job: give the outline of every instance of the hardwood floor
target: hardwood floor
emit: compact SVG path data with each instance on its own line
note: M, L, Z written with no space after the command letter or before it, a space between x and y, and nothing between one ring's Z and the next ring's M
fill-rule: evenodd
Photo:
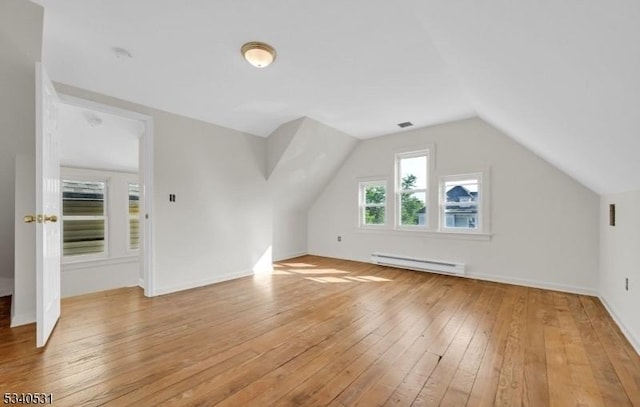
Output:
M53 392L54 405L155 406L159 405L284 406L296 405L365 406L383 405L448 406L520 405L531 406L640 406L640 359L596 298L309 256L279 263L273 275L260 275L150 299L145 298L139 288L122 289L63 300L62 316L47 347L36 351L34 325L8 329L6 299L0 307L0 386L2 392Z

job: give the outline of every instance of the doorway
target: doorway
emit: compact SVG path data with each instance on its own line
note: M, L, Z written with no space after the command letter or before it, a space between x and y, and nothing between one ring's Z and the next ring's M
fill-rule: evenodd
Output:
M61 165L61 186L63 198L62 221L63 225L62 296L69 296L126 286L141 285L146 296L153 296L152 239L150 218L153 183L152 158L153 119L149 116L83 99L61 94L59 113L61 141L60 151Z

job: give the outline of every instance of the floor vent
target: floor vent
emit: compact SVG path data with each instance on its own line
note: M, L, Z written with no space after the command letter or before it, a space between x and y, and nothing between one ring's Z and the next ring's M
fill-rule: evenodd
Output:
M371 261L375 264L390 266L421 271L431 271L454 275L462 276L465 275L465 264L454 263L436 260L432 260L422 259L393 254L377 253L373 253L371 256Z

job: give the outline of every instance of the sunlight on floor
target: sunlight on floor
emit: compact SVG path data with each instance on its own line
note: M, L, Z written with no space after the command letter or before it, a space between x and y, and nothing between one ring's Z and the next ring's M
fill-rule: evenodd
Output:
M280 264L288 267L307 268L318 267L316 266L311 264L303 263L280 263Z
M393 280L372 276L359 276L349 277L351 276L339 277L328 276L326 277L305 277L305 279L311 280L316 282L325 283L340 283L363 282L388 282Z
M289 269L286 271L299 274L349 274L349 272L335 269Z

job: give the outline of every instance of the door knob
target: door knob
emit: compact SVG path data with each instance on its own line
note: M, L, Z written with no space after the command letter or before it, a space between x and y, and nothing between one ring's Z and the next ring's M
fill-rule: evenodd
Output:
M55 215L42 215L38 214L40 215L27 215L23 217L24 224L25 223L31 223L38 222L36 223L50 222L54 223L58 221L58 217Z
M31 223L36 222L36 218L37 219L35 215L27 215L23 217L23 222L26 223Z
M54 223L57 222L58 218L56 215L45 215L44 218L44 222L50 222Z

